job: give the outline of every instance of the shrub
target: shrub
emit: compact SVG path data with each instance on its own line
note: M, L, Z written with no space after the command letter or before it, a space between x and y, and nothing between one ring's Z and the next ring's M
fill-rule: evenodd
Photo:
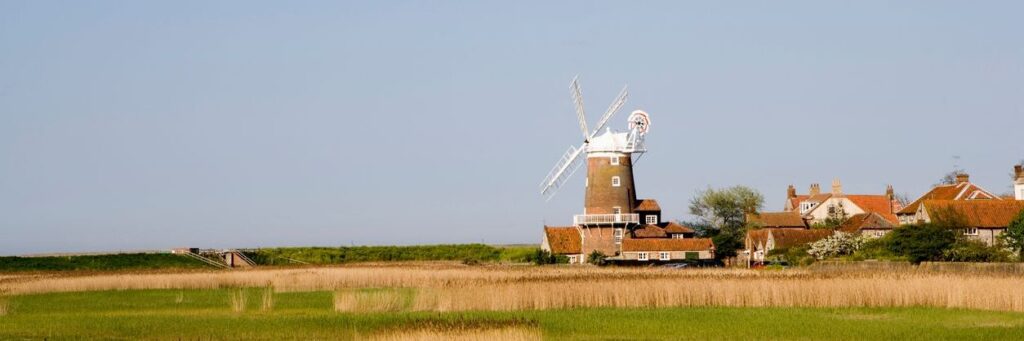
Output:
M989 246L985 243L977 240L969 240L965 239L956 241L947 249L943 251L943 256L947 261L960 262L1003 262L1011 260L1012 256L1006 249L1000 246Z
M587 261L588 263L601 266L606 264L606 260L607 256L600 252L601 251L594 250L588 257Z
M1000 237L1001 239L1008 247L1017 252L1018 261L1024 261L1024 209L1016 215L1016 216L1010 223L1007 229Z
M869 239L862 244L861 247L849 258L856 261L871 259L876 260L901 260L902 257L893 252L890 248L892 234L888 234L879 238Z
M924 224L922 225L910 225L894 229L890 234L889 249L894 253L898 255L904 256L913 263L918 264L923 261L938 261L943 260L943 252L953 244L956 240L955 234L952 230L931 224Z
M816 259L820 260L833 257L853 254L856 251L865 243L866 238L860 235L855 235L843 232L835 232L833 235L818 241L811 243L807 252Z

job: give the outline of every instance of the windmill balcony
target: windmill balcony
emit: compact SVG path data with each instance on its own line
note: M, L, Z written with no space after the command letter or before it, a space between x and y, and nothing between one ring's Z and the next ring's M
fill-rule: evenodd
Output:
M632 213L630 214L589 214L575 215L573 220L575 225L600 225L605 224L609 225L618 224L639 224L639 214Z

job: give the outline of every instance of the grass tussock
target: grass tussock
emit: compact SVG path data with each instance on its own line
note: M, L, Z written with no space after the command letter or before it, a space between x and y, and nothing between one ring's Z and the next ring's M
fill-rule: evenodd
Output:
M0 288L0 317L7 316L10 312L10 301L5 289Z
M274 297L274 289L272 285L267 285L261 292L261 311L266 312L272 311L274 307L275 302Z
M231 291L230 296L230 301L232 312L236 313L240 313L244 312L247 306L247 292L243 289L239 288Z

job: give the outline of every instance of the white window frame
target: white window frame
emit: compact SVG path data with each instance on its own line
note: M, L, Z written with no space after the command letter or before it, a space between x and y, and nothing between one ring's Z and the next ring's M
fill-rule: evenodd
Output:
M659 259L663 261L667 261L671 260L671 257L670 252L659 252Z
M621 215L622 214L622 210L621 207L616 206L614 207L613 208L613 214L617 215Z
M622 241L624 232L622 228L616 228L614 231L614 239L616 244L620 244Z
M619 176L613 176L612 179L612 187L620 187L621 185L621 180Z
M587 178L585 178L585 187L589 187L589 177Z
M575 255L570 255L568 256L569 262L570 264L574 264L577 263L577 256Z
M649 215L645 216L645 223L648 224L657 224L658 222L658 216L656 215Z
M965 228L963 232L964 235L972 236L976 236L979 235L979 232L977 228Z
M613 156L611 157L610 158L610 164L613 165L620 165L620 160L618 156Z
M641 261L649 261L648 252L639 252L638 255L638 260Z

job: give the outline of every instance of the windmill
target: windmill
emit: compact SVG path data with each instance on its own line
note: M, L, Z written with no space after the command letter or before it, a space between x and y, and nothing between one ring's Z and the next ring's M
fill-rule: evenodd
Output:
M586 152L588 163L587 192L584 213L613 214L631 213L635 199L632 171L633 157L645 153L644 138L650 127L650 119L648 113L638 110L632 112L628 119L628 132L615 132L605 126L627 101L628 93L625 86L591 131L588 127L578 77L575 77L570 84L570 92L584 141L578 146L570 146L553 168L541 184L541 194L549 200L556 194L558 189L576 172L583 162L582 154Z

